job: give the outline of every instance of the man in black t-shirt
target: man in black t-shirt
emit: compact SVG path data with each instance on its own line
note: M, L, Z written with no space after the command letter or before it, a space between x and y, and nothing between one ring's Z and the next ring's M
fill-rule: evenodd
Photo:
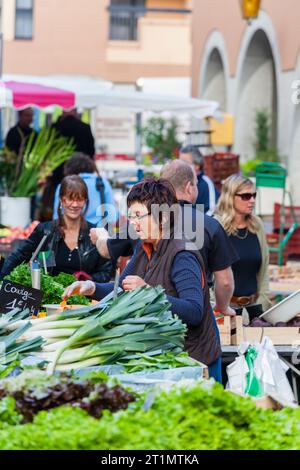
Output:
M216 310L226 315L233 315L236 313L229 307L234 288L234 282L231 267L239 258L221 224L215 219L207 215L202 213L204 227L203 240L203 244L199 249L203 259L206 270L206 274L209 286L214 286L216 305ZM178 160L174 160L166 164L161 171L161 176L171 182L176 192L176 196L179 201L183 211L183 229L188 238L197 243L193 234L197 234L202 227L197 220L199 211L193 205L197 200L198 193L197 180L195 169L185 162Z
M75 148L75 152L83 153L93 159L95 155L95 144L90 125L81 121L76 109L73 109L69 111L64 111L62 115L58 119L56 123L51 126L58 131L60 135L61 135L68 139L72 138ZM63 172L64 164L61 164L53 173L52 182L55 188L60 184L63 178Z
M19 155L21 148L24 150L26 146L28 139L32 133L37 134L31 126L33 119L33 108L26 108L26 109L19 111L19 118L18 122L15 126L10 129L6 137L5 145L9 151L16 153L14 154Z

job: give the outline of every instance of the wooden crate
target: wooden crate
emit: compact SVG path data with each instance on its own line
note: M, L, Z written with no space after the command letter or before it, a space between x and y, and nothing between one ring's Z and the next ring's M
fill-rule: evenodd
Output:
M239 155L230 152L226 152L220 153L221 152L210 155L204 155L204 170L205 174L211 178L215 183L220 183L224 180L230 175L239 173L240 169L239 164Z
M221 345L225 346L228 345L237 345L242 342L243 334L242 316L231 317L227 316L217 320L220 335Z
M268 327L264 328L252 327L243 327L243 340L250 342L260 342L263 336L268 336L274 345L287 345L300 344L300 327Z
M300 345L300 327L268 327L264 328L252 327L244 327L241 315L236 317L225 317L217 321L220 334L221 344L222 346L235 345L240 345L244 340L250 343L255 342L260 342L264 336L268 336L275 346L289 346L298 344Z

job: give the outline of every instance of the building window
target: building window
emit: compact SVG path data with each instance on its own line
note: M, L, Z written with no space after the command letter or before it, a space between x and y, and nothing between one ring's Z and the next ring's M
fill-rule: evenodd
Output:
M33 0L16 0L16 11L15 34L15 39L32 39L33 35Z
M110 27L109 40L121 40L136 41L138 38L138 19L145 14L137 9L140 8L145 8L145 0L111 0L110 19Z

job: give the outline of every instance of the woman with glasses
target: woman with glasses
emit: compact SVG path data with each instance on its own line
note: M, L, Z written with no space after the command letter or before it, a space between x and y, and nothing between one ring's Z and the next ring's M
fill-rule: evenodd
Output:
M88 190L84 181L78 176L69 176L64 178L61 185L59 197L58 220L39 224L31 235L21 248L11 254L5 262L2 269L0 278L2 278L9 274L14 268L24 262L29 262L33 254L43 239L43 237L46 237L40 251L44 252L49 274L56 275L62 272L70 274L75 274L77 278L92 279L98 282L106 282L111 279L112 271L112 263L101 257L90 240L89 235L89 230L95 226L85 220L85 216L88 206Z
M221 351L219 338L215 320L210 303L209 294L202 259L198 249L182 234L182 224L177 224L176 214L179 206L174 189L170 182L162 179L148 178L132 187L127 199L128 217L130 224L139 238L133 257L123 272L120 281L120 286L126 291L131 291L142 286L163 286L170 302L172 313L179 316L188 328L185 344L185 349L189 352L190 356L208 365L210 375L221 382ZM97 299L101 299L113 290L114 284L97 284L91 281L74 283L66 289L63 298L67 298L76 293L80 293L92 296Z
M233 296L231 300L231 307L238 309L247 308L249 315L258 316L258 314L270 307L271 303L268 296L269 292L269 279L268 275L269 253L263 225L262 221L253 213L255 206L256 192L253 184L251 180L240 175L233 175L225 180L215 213L216 218L221 222L239 256L239 260L232 265L232 270L234 275L235 287Z

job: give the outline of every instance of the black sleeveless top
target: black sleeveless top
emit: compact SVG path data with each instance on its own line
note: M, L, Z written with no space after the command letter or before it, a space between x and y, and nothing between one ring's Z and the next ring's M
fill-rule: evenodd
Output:
M257 275L261 266L262 258L261 249L257 235L252 233L246 229L238 229L237 235L232 235L229 237L234 248L237 252L239 256L239 260L232 265L232 269L235 283L234 296L240 297L241 296L249 296L257 293Z

